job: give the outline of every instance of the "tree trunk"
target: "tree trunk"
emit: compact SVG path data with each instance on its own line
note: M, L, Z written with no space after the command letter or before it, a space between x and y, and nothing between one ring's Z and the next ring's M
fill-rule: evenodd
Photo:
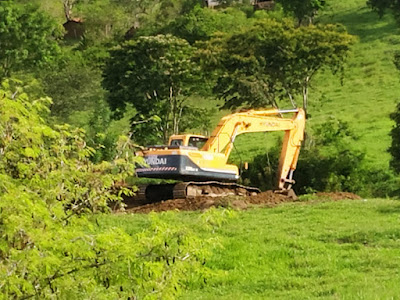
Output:
M71 14L74 2L76 1L74 0L63 0L64 14L66 18L67 21L70 21L71 19Z
M288 96L290 100L293 107L293 108L297 108L297 105L295 101L294 100L293 95L289 92L288 91Z
M307 112L308 98L308 87L310 78L311 77L307 76L304 81L303 90L303 108L305 112L306 117L307 116Z

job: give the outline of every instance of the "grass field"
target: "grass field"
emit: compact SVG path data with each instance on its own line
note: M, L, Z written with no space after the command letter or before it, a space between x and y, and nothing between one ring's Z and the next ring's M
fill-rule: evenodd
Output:
M329 299L398 299L400 295L400 202L386 199L364 199L333 202L317 200L287 204L272 208L258 208L238 212L214 233L204 230L198 221L200 213L195 212L160 215L162 219L173 224L181 224L192 229L203 238L217 237L222 246L215 251L206 265L212 270L212 274L204 287L190 287L181 299L310 299L316 298ZM99 222L107 227L114 226L122 227L132 233L140 231L148 224L148 215L107 216Z

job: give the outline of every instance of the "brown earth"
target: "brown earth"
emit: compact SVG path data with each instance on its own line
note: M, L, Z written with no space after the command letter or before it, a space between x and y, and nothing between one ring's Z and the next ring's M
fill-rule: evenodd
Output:
M355 194L347 192L329 192L331 193L323 192L319 192L315 194L316 198L321 198L325 199L326 198L335 201L348 199L349 200L360 200L361 198L361 197Z
M191 199L176 199L141 205L136 205L131 202L126 209L126 212L131 213L140 213L159 212L173 210L187 211L204 210L213 207L230 207L241 210L246 209L250 206L267 206L269 207L277 205L281 203L298 201L295 198L285 195L273 192L274 191L267 191L256 195L244 197L236 196L228 196L220 198L216 197L199 197ZM317 198L327 199L335 201L345 199L351 199L356 200L361 198L357 195L351 193L341 192L335 193L318 193L314 195Z

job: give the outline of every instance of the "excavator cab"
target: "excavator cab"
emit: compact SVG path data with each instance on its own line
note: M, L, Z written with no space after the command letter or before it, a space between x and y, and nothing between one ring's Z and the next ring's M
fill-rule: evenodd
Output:
M207 141L208 139L207 137L200 135L187 134L185 135L173 135L170 137L168 145L173 147L176 146L181 146L194 147L198 149L201 149Z

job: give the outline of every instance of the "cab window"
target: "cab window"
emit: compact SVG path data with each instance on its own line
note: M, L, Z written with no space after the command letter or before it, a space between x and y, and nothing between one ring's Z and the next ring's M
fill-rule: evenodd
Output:
M172 140L170 145L173 146L179 146L183 145L183 140L181 139L176 139Z
M204 145L208 139L207 138L197 137L190 137L189 139L188 146L195 147L199 149L201 149Z

